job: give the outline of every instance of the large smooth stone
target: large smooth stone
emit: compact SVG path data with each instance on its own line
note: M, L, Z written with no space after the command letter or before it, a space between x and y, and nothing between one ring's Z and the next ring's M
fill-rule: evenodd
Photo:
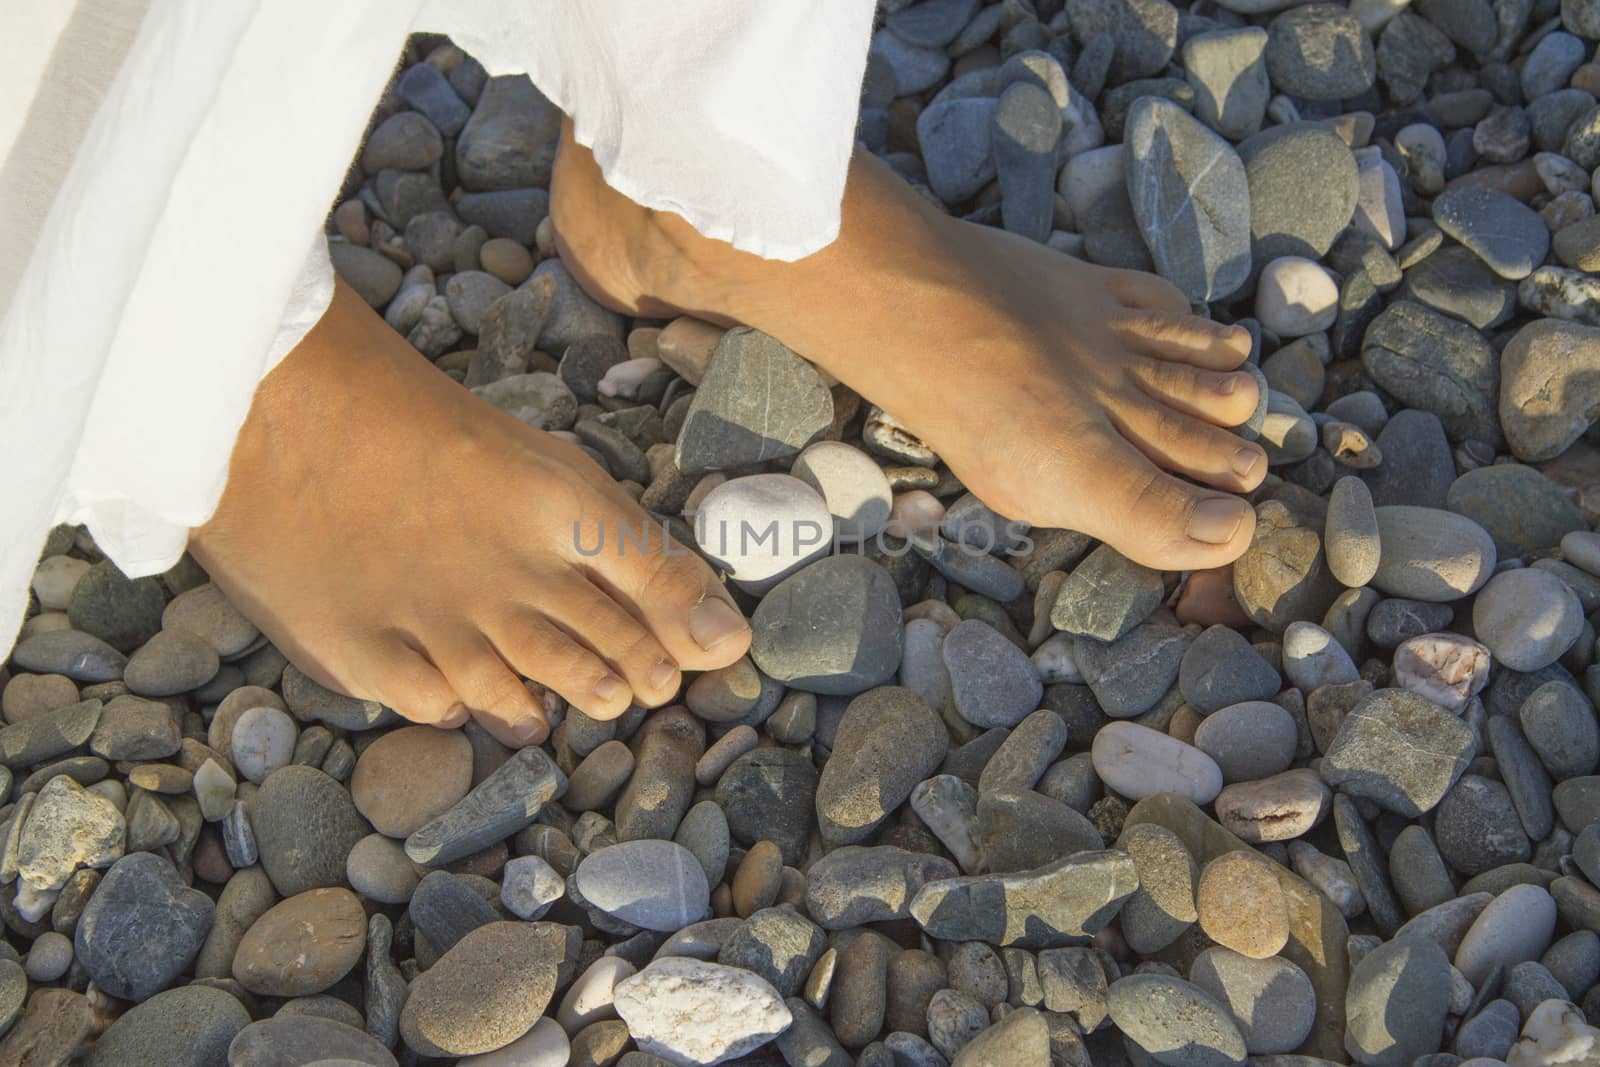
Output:
M1180 288L1193 303L1227 298L1243 284L1251 270L1249 189L1243 164L1231 146L1172 102L1154 96L1137 99L1127 117L1126 132L1128 189L1135 215L1160 274Z
M808 565L779 583L763 598L752 617L751 657L767 676L794 688L825 694L852 695L889 681L898 669L902 652L903 630L900 601L893 578L880 564L860 556L832 556Z

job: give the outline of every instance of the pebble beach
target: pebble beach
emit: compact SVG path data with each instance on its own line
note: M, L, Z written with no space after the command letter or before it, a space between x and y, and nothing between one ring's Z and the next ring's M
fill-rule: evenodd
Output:
M0 678L0 1067L424 1067L1323 1067L1600 1067L1600 358L1600 0L879 0L856 138L944 211L1100 265L1159 272L1206 316L1248 328L1261 403L1239 432L1268 453L1253 544L1233 566L1198 572L1157 572L1071 530L1029 528L991 510L902 423L758 330L619 316L588 298L556 251L548 192L561 115L524 77L495 77L447 39L414 36L376 110L326 225L334 269L422 357L487 403L582 447L671 534L723 574L754 629L750 654L728 668L690 676L671 705L599 722L549 694L550 740L513 752L474 724L443 732L324 688L290 663L187 557L165 575L128 579L79 527L54 529L33 576L28 618ZM774 530L755 547L728 531Z

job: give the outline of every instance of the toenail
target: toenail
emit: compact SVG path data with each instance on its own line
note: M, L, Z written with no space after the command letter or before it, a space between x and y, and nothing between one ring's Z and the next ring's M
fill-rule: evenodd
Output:
M736 608L717 596L708 596L691 610L689 624L691 636L702 649L709 651L725 640L748 630L748 625Z
M546 723L542 716L537 713L528 715L512 724L510 730L517 739L525 742L537 739L542 740L542 733L546 728Z
M650 670L648 680L653 689L662 689L671 684L678 671L677 667L669 660L663 659Z
M448 726L457 726L462 724L469 715L469 711L463 703L457 702L452 705L440 721L441 725Z
M600 678L593 689L596 697L602 701L609 701L621 691L625 684L622 679L613 674L608 673Z
M1189 518L1186 532L1191 539L1210 544L1224 544L1231 540L1243 523L1246 505L1240 500L1221 497L1214 497L1200 500L1194 507Z
M1245 447L1237 450L1232 461L1232 468L1235 474L1241 477L1248 477L1262 454L1255 449Z

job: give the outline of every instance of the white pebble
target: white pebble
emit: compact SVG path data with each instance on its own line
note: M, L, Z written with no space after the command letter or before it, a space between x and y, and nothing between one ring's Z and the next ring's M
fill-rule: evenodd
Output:
M809 446L796 457L790 473L821 494L833 519L835 536L843 543L857 543L876 536L889 520L893 498L888 481L881 468L865 453L850 445L835 441L820 441Z
M1298 337L1324 330L1332 326L1338 310L1338 286L1331 274L1312 260L1296 256L1285 256L1271 261L1262 269L1256 296L1256 314L1263 327L1285 338Z
M1521 1039L1513 1046L1506 1059L1508 1067L1578 1067L1595 1063L1600 1057L1600 1030L1589 1025L1581 1009L1567 1001L1549 999L1536 1006L1523 1026Z
M79 580L91 565L86 561L63 555L54 555L41 560L33 573L32 588L42 608L49 610L65 610L69 605L73 591Z
M1218 763L1199 749L1146 726L1126 721L1115 721L1101 728L1092 742L1091 758L1094 769L1104 783L1125 797L1136 800L1162 793L1174 793L1202 806L1211 803L1223 786L1223 775Z
M240 775L249 781L260 783L274 771L288 765L292 758L299 730L291 716L276 708L263 706L246 710L235 723L230 740L233 762Z
M457 1061L457 1067L564 1067L570 1060L570 1041L555 1019L544 1016L526 1034L502 1048L489 1052L463 1058ZM544 226L547 219L539 225Z
M541 857L530 855L510 859L504 866L501 890L501 903L513 914L521 919L531 921L540 918L565 893L565 881L555 869Z
M728 569L735 581L757 583L772 581L829 552L834 521L823 498L803 481L787 475L766 474L735 478L714 489L705 499L695 522L696 537L701 549Z
M1365 910L1366 904L1353 873L1347 862L1323 853L1307 842L1294 840L1287 844L1293 870L1330 900L1347 919L1360 914Z
M555 1017L568 1035L574 1035L586 1025L617 1017L614 1002L614 986L637 973L637 969L625 959L617 956L601 956L570 987L561 1001Z
M1469 700L1486 686L1490 669L1490 650L1470 638L1451 633L1432 633L1410 638L1396 648L1393 663L1395 679L1402 688L1418 694L1457 714L1465 708Z
M597 392L602 396L638 399L640 386L664 365L658 358L635 358L618 363L608 369L597 384Z
M1042 643L1034 652L1030 658L1043 684L1048 685L1061 683L1084 684L1084 678L1075 661L1075 637L1069 633L1057 632Z

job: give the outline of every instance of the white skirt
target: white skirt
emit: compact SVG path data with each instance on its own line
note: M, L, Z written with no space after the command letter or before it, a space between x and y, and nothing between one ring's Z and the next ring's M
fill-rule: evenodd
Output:
M56 0L7 8L7 63L0 68L0 485L0 649L9 649L22 619L29 579L52 524L85 523L105 553L130 577L160 573L181 557L189 529L208 520L222 491L232 446L258 382L321 316L332 294L332 274L320 230L371 113L411 31L443 32L495 75L525 73L575 121L576 139L592 148L609 184L639 203L681 215L699 231L766 258L796 259L835 238L873 12L869 0L341 0Z

